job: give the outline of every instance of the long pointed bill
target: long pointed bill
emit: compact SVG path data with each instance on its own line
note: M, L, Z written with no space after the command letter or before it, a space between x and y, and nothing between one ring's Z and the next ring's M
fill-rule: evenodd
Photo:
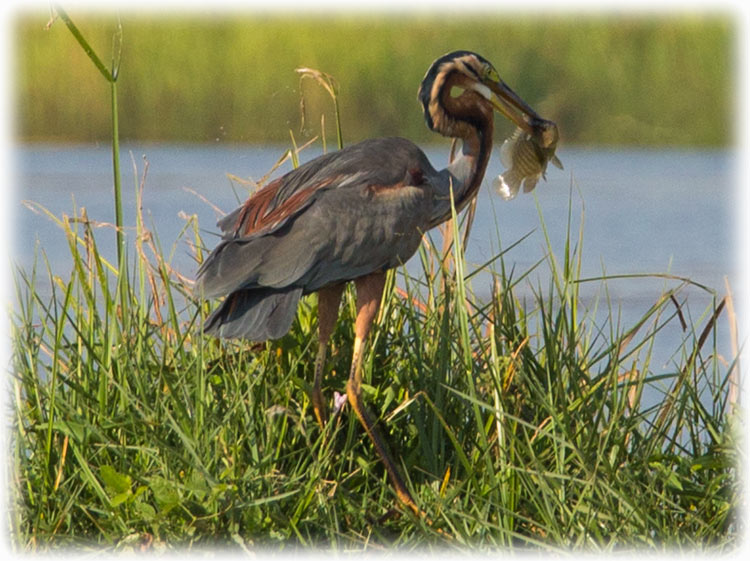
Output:
M532 134L534 122L541 119L537 113L522 99L514 92L501 80L497 82L486 83L492 93L490 97L490 101L495 109L504 116L526 132Z

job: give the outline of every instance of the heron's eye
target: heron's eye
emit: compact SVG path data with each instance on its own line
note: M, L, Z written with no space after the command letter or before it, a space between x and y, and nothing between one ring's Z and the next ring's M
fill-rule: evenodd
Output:
M486 66L484 73L484 77L486 81L499 82L500 78L496 70L490 66Z

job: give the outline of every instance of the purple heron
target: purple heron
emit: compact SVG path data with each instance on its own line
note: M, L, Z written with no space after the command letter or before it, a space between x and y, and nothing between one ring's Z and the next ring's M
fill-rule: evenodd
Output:
M226 297L205 323L203 332L220 337L262 341L281 337L290 329L301 296L318 292L319 340L311 399L317 422L324 427L328 417L321 390L327 343L337 320L342 291L347 281L355 282L357 311L352 361L346 389L348 400L383 462L399 499L416 513L420 512L401 476L361 397L363 347L379 307L387 271L406 262L417 250L426 231L451 218L451 192L458 213L477 195L489 160L493 142L494 110L530 134L539 116L503 82L490 62L474 52L454 51L433 61L417 92L428 128L441 135L462 140L462 153L443 170L435 170L421 149L409 140L394 137L367 140L315 158L261 188L242 205L217 223L224 236L199 269L196 291L207 298Z

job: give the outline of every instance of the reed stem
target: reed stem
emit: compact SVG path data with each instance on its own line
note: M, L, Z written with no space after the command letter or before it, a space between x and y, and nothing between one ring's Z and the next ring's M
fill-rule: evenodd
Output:
M119 66L119 51L112 61L112 70L108 70L102 61L63 8L59 4L55 4L55 10L86 54L101 74L111 85L112 140L113 173L114 185L115 218L117 250L117 258L120 274L124 263L123 257L125 246L125 241L123 231L123 223L121 189L121 180L119 156L119 134L117 100L117 82ZM122 33L119 27L115 39L119 47L118 35Z

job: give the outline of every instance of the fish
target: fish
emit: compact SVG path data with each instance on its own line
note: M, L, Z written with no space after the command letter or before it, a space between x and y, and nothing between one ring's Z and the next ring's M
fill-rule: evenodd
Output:
M497 193L505 200L512 200L518 193L522 185L526 194L534 189L540 178L546 179L546 172L547 164L551 162L560 169L564 167L555 154L559 136L556 123L542 119L536 119L530 124L534 133L528 133L518 127L511 136L505 140L500 149L500 155L501 161L506 170L493 180L493 186Z

